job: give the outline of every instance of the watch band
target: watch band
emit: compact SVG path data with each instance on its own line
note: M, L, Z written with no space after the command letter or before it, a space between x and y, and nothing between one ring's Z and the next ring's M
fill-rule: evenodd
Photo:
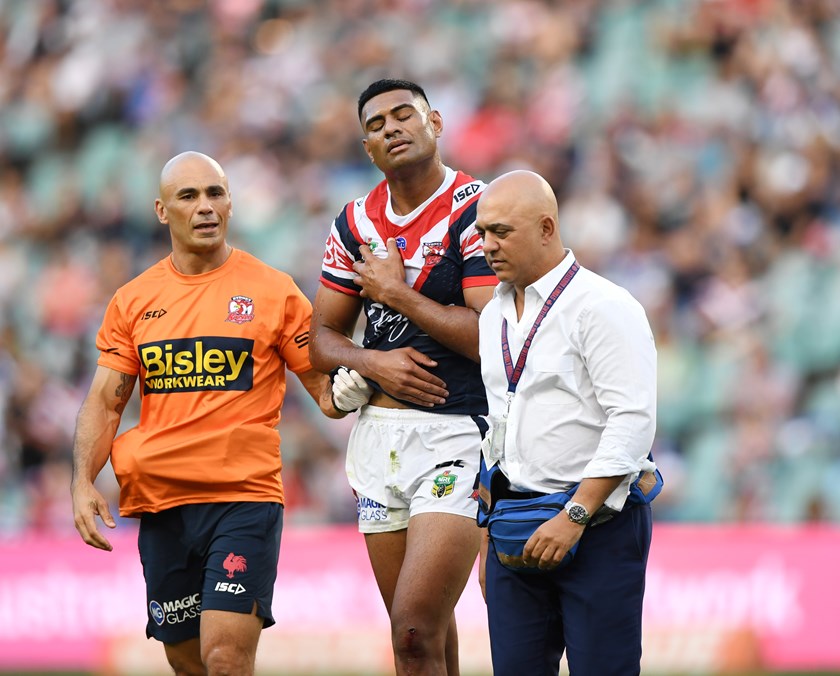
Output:
M565 504L565 510L570 521L579 525L587 525L591 518L591 516L587 509L581 503L570 501Z

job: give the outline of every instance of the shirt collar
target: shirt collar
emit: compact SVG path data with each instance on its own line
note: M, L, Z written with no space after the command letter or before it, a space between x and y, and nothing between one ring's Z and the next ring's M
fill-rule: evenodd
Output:
M385 212L386 216L391 223L400 226L406 225L411 222L433 201L446 191L454 183L456 176L456 172L452 169L444 165L445 174L442 183L430 197L408 214L403 215L399 215L394 212L392 204L390 187L385 180L386 191Z

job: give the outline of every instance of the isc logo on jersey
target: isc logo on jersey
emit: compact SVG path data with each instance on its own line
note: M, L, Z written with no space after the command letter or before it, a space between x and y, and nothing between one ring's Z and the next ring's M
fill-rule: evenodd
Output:
M250 390L253 385L253 351L254 341L249 339L211 336L165 340L139 345L139 355L145 371L144 394L205 391L210 390L232 390L243 391Z
M457 205L468 198L480 192L482 188L482 183L477 181L477 182L470 183L463 186L454 192L453 197L453 204Z

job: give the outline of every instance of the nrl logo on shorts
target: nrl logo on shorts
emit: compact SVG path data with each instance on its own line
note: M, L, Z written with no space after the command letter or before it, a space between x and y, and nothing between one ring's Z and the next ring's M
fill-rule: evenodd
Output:
M451 494L458 476L450 473L450 470L446 470L441 474L437 475L433 481L432 495L437 498L441 498Z
M436 242L423 242L422 254L427 265L435 266L445 254L446 250L442 242L438 241Z
M226 321L241 324L252 321L254 317L253 299L243 296L238 295L232 297L229 303L228 310L229 313Z

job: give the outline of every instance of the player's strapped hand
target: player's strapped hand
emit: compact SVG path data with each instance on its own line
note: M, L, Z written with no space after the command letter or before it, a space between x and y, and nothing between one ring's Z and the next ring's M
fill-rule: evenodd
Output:
M356 410L368 402L373 393L373 389L357 371L340 366L331 373L332 379L332 399L334 407L339 411L351 412Z

